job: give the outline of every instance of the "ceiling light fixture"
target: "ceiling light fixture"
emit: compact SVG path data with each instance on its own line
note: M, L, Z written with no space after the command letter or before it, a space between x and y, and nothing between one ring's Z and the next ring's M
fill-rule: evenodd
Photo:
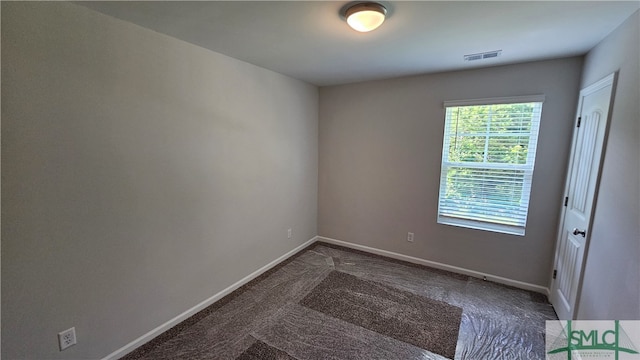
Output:
M347 9L346 8L345 15L346 20L350 27L359 32L369 32L379 27L384 22L387 11L385 7L379 3L369 2L355 4Z

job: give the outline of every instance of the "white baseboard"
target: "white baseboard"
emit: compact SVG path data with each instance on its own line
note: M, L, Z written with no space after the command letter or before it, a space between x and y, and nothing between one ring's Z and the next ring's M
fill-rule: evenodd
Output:
M115 360L122 357L148 342L159 335L193 315L224 297L277 265L313 243L317 240L316 236L283 255L216 294L182 313L117 350L103 358L102 360Z
M511 286L522 289L536 292L544 294L549 298L550 292L549 288L533 284L489 274L483 273L477 271L423 259L384 250L325 237L317 236L317 241L320 241L362 251L412 263L423 265L434 268L470 276L483 279L485 276L487 280L502 284Z

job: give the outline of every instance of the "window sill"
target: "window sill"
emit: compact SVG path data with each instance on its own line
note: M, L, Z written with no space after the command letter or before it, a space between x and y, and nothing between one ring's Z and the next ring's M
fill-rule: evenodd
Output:
M437 220L439 224L468 228L473 229L513 235L524 236L525 234L525 229L523 227L506 225L482 222L464 219L455 218L449 217L439 216Z

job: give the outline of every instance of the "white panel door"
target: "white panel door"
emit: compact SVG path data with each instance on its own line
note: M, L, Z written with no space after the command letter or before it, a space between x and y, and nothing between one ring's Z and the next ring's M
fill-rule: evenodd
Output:
M551 288L551 301L559 318L565 320L574 318L579 291L582 280L583 265L591 227L591 222L596 198L602 158L606 136L609 111L616 73L611 75L584 89L580 93L576 126L573 137L571 156L568 171L564 203L557 242L554 271Z

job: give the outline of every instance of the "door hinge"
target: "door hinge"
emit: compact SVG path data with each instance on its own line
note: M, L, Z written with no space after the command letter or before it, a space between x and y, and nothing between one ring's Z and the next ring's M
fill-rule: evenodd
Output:
M581 123L581 117L579 117L577 123L577 127L580 127Z
M568 197L565 197L564 202L564 203L565 208L568 204Z
M554 270L553 273L553 279L556 279L557 275L557 270Z

